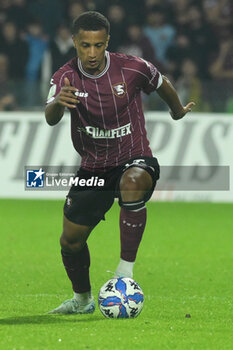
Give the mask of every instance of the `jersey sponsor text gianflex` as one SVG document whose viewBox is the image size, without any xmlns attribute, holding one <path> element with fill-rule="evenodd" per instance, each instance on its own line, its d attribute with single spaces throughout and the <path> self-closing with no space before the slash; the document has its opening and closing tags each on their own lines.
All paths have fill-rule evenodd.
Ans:
<svg viewBox="0 0 233 350">
<path fill-rule="evenodd" d="M 54 74 L 52 78 L 52 85 L 56 86 L 56 90 L 54 94 L 55 87 L 51 90 L 50 99 L 54 99 L 64 85 L 64 77 L 68 78 L 72 86 L 76 87 L 78 91 L 77 94 L 80 102 L 74 109 L 70 109 L 71 117 L 71 136 L 74 147 L 83 159 L 81 165 L 84 169 L 91 170 L 102 167 L 107 168 L 121 164 L 127 159 L 143 156 L 152 156 L 152 154 L 146 134 L 145 123 L 141 99 L 141 92 L 150 93 L 158 88 L 161 83 L 161 75 L 156 68 L 149 62 L 137 57 L 114 53 L 106 52 L 106 67 L 99 75 L 95 76 L 86 73 L 82 67 L 80 60 L 76 57 L 69 61 Z"/>
<path fill-rule="evenodd" d="M 111 129 L 107 130 L 101 129 L 97 127 L 89 126 L 84 127 L 86 128 L 78 128 L 78 131 L 84 132 L 84 133 L 92 138 L 97 139 L 110 139 L 122 137 L 127 135 L 131 134 L 130 126 L 130 122 L 129 124 L 123 126 L 115 129 Z"/>
</svg>

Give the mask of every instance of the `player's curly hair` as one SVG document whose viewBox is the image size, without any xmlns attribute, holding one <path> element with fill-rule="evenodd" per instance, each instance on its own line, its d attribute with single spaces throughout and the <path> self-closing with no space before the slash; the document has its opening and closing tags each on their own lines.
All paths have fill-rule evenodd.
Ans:
<svg viewBox="0 0 233 350">
<path fill-rule="evenodd" d="M 110 28 L 110 24 L 108 20 L 105 16 L 98 12 L 94 11 L 89 11 L 83 13 L 73 21 L 72 30 L 72 35 L 76 35 L 80 29 L 87 31 L 95 31 L 99 30 L 104 29 L 106 30 L 107 34 L 109 34 Z"/>
</svg>

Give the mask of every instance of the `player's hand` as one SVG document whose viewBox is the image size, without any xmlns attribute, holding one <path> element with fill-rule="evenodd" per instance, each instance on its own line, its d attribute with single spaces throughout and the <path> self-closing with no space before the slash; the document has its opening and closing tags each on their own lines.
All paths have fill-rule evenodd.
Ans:
<svg viewBox="0 0 233 350">
<path fill-rule="evenodd" d="M 192 111 L 192 107 L 196 105 L 195 104 L 194 102 L 190 102 L 185 106 L 184 106 L 182 110 L 177 113 L 175 113 L 172 111 L 171 110 L 169 111 L 171 116 L 174 120 L 178 120 L 183 118 L 186 114 Z"/>
<path fill-rule="evenodd" d="M 65 76 L 64 81 L 65 85 L 62 87 L 60 92 L 57 96 L 55 100 L 57 104 L 70 108 L 76 108 L 76 105 L 80 102 L 75 94 L 75 92 L 78 92 L 78 89 L 74 88 L 76 87 L 71 86 L 69 79 L 66 77 Z"/>
</svg>

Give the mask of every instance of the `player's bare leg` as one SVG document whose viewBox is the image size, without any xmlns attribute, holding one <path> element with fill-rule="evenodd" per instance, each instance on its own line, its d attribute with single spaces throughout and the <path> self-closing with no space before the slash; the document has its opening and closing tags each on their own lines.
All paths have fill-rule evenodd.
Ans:
<svg viewBox="0 0 233 350">
<path fill-rule="evenodd" d="M 116 271 L 115 275 L 119 277 L 133 277 L 133 268 L 137 253 L 145 227 L 146 221 L 146 208 L 143 199 L 146 193 L 151 190 L 153 183 L 151 175 L 144 169 L 137 167 L 132 167 L 123 173 L 120 183 L 121 201 L 120 224 L 121 252 L 121 259 Z"/>
<path fill-rule="evenodd" d="M 78 225 L 70 221 L 64 215 L 63 224 L 63 232 L 60 239 L 62 259 L 68 276 L 72 284 L 74 295 L 73 299 L 68 300 L 49 313 L 60 313 L 64 314 L 79 313 L 93 313 L 95 309 L 95 305 L 94 300 L 91 294 L 91 288 L 89 276 L 90 257 L 88 247 L 86 241 L 93 228 L 90 226 Z"/>
</svg>

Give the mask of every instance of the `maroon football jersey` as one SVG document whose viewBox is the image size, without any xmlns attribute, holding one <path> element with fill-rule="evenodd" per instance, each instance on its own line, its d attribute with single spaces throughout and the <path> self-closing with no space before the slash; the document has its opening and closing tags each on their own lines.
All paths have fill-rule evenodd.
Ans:
<svg viewBox="0 0 233 350">
<path fill-rule="evenodd" d="M 104 70 L 98 75 L 91 75 L 85 72 L 79 59 L 75 57 L 59 69 L 53 76 L 51 82 L 51 87 L 47 103 L 52 102 L 61 89 L 64 84 L 64 78 L 67 77 L 72 85 L 79 90 L 77 94 L 80 102 L 75 109 L 70 109 L 71 117 L 71 133 L 73 144 L 75 148 L 82 158 L 81 166 L 90 171 L 97 169 L 105 169 L 119 165 L 131 158 L 143 156 L 152 156 L 152 154 L 146 134 L 144 114 L 142 109 L 141 92 L 142 91 L 148 94 L 158 88 L 162 84 L 162 79 L 161 75 L 155 67 L 150 63 L 140 58 L 132 56 L 127 56 L 122 54 L 106 52 L 106 65 Z"/>
</svg>

